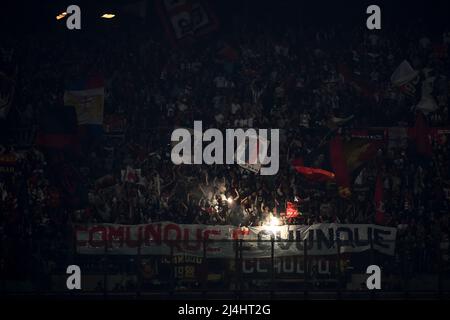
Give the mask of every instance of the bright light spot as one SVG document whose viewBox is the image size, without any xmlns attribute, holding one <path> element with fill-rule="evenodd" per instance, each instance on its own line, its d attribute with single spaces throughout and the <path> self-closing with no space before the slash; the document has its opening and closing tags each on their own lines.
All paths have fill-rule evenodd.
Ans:
<svg viewBox="0 0 450 320">
<path fill-rule="evenodd" d="M 230 204 L 234 203 L 233 202 L 233 198 L 232 197 L 228 197 L 227 202 Z"/>
<path fill-rule="evenodd" d="M 61 12 L 63 13 L 58 14 L 56 17 L 57 20 L 63 19 L 67 14 L 66 12 Z"/>
<path fill-rule="evenodd" d="M 107 13 L 104 14 L 100 17 L 107 19 L 111 19 L 115 17 L 115 14 Z"/>
<path fill-rule="evenodd" d="M 269 218 L 269 221 L 264 225 L 266 229 L 271 231 L 273 233 L 277 233 L 275 232 L 279 230 L 279 226 L 281 226 L 281 222 L 279 218 L 275 217 L 271 214 Z"/>
<path fill-rule="evenodd" d="M 279 226 L 280 224 L 280 220 L 278 218 L 271 216 L 269 221 L 269 225 L 272 226 Z"/>
</svg>

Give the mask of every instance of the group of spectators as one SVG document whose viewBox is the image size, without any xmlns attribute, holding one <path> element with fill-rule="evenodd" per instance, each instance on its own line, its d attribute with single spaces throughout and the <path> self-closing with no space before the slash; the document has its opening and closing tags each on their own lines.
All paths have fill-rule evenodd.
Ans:
<svg viewBox="0 0 450 320">
<path fill-rule="evenodd" d="M 110 116 L 119 117 L 124 125 L 115 134 L 106 132 L 87 147 L 81 156 L 71 156 L 70 163 L 80 175 L 81 185 L 88 196 L 86 203 L 73 207 L 65 205 L 65 198 L 53 175 L 46 151 L 33 144 L 24 150 L 13 141 L 2 148 L 3 154 L 15 154 L 17 158 L 14 172 L 3 172 L 0 184 L 0 208 L 1 262 L 4 269 L 8 259 L 22 261 L 24 252 L 33 252 L 45 264 L 65 250 L 70 239 L 70 226 L 77 223 L 109 223 L 136 224 L 163 221 L 197 224 L 227 224 L 239 226 L 262 225 L 277 217 L 283 224 L 346 223 L 373 223 L 375 215 L 374 192 L 376 178 L 382 171 L 386 225 L 399 228 L 399 239 L 406 239 L 421 248 L 449 236 L 449 140 L 433 141 L 433 157 L 420 161 L 406 145 L 383 146 L 358 174 L 348 198 L 338 194 L 336 184 L 310 182 L 292 168 L 291 160 L 314 152 L 328 134 L 336 129 L 336 120 L 352 118 L 342 126 L 355 128 L 413 126 L 417 101 L 392 86 L 389 78 L 400 62 L 407 59 L 416 70 L 433 68 L 437 109 L 426 116 L 431 126 L 444 127 L 449 125 L 450 65 L 448 50 L 450 35 L 445 29 L 440 35 L 428 35 L 417 29 L 375 31 L 340 28 L 317 30 L 288 28 L 277 34 L 268 26 L 252 26 L 243 24 L 186 48 L 175 50 L 159 39 L 140 29 L 97 34 L 82 33 L 72 37 L 56 34 L 37 35 L 11 44 L 18 68 L 14 106 L 10 113 L 10 127 L 37 128 L 39 116 L 48 107 L 62 104 L 64 85 L 71 77 L 101 73 L 105 78 L 105 120 Z M 202 120 L 204 128 L 280 128 L 280 170 L 276 176 L 261 176 L 236 165 L 174 165 L 170 159 L 170 134 L 177 127 L 191 128 L 195 120 Z M 285 219 L 287 201 L 295 203 L 301 215 L 294 219 Z"/>
</svg>

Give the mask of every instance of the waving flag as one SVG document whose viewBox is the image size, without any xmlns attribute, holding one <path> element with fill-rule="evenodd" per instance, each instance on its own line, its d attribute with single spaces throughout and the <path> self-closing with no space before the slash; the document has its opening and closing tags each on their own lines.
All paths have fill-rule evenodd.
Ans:
<svg viewBox="0 0 450 320">
<path fill-rule="evenodd" d="M 387 139 L 386 131 L 383 129 L 364 129 L 358 130 L 356 129 L 352 131 L 350 139 L 343 143 L 343 151 L 349 173 L 352 175 L 358 174 L 361 169 L 365 165 L 376 156 L 378 149 L 386 143 Z"/>
<path fill-rule="evenodd" d="M 76 110 L 78 125 L 103 125 L 104 97 L 104 80 L 102 76 L 97 75 L 89 78 L 71 82 L 65 92 L 64 97 L 64 104 L 67 106 L 73 106 Z"/>
<path fill-rule="evenodd" d="M 306 167 L 301 165 L 296 165 L 294 160 L 293 166 L 295 170 L 306 178 L 312 181 L 323 182 L 330 181 L 334 180 L 335 176 L 336 175 L 332 172 L 325 170 L 317 168 Z"/>
<path fill-rule="evenodd" d="M 286 209 L 286 218 L 294 218 L 299 216 L 300 214 L 300 212 L 299 212 L 296 204 L 291 202 L 287 202 Z"/>
<path fill-rule="evenodd" d="M 378 149 L 385 143 L 385 135 L 384 130 L 372 129 L 374 130 L 353 130 L 350 136 L 346 138 L 336 135 L 330 138 L 318 148 L 310 154 L 301 159 L 295 159 L 292 164 L 296 171 L 309 180 L 317 182 L 326 182 L 335 180 L 339 188 L 339 192 L 342 196 L 346 197 L 350 195 L 350 190 L 353 179 L 367 162 L 374 158 Z"/>
<path fill-rule="evenodd" d="M 397 68 L 393 73 L 391 77 L 391 82 L 395 87 L 400 87 L 402 91 L 413 93 L 415 92 L 414 86 L 407 86 L 410 84 L 416 79 L 418 75 L 418 71 L 414 70 L 408 61 L 404 60 Z"/>
<path fill-rule="evenodd" d="M 404 60 L 397 68 L 391 76 L 391 82 L 393 86 L 398 88 L 401 92 L 415 100 L 415 109 L 421 111 L 425 114 L 431 113 L 437 110 L 438 106 L 436 101 L 434 83 L 436 77 L 433 70 L 429 68 L 425 68 L 419 71 L 414 70 L 408 61 Z"/>
</svg>

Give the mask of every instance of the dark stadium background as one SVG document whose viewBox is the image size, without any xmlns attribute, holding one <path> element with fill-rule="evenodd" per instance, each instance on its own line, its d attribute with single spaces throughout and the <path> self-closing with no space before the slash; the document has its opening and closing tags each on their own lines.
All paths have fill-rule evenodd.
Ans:
<svg viewBox="0 0 450 320">
<path fill-rule="evenodd" d="M 354 25 L 363 23 L 366 19 L 365 10 L 369 5 L 376 4 L 383 7 L 383 22 L 389 24 L 396 24 L 400 27 L 403 22 L 414 21 L 425 24 L 429 31 L 447 24 L 449 7 L 448 2 L 443 0 L 423 1 L 407 1 L 403 0 L 391 1 L 368 1 L 364 0 L 336 1 L 321 0 L 311 1 L 273 1 L 269 0 L 253 1 L 225 1 L 213 0 L 209 2 L 214 8 L 222 23 L 226 25 L 236 13 L 246 14 L 249 19 L 274 21 L 278 24 L 304 24 L 320 26 L 341 24 Z M 124 5 L 139 2 L 132 0 L 108 0 L 90 1 L 86 0 L 74 1 L 31 1 L 17 0 L 2 4 L 0 24 L 3 32 L 20 31 L 53 31 L 56 24 L 54 19 L 55 13 L 66 8 L 69 4 L 79 4 L 84 10 L 83 17 L 86 28 L 98 21 L 98 13 L 107 10 L 120 10 Z M 155 13 L 155 9 L 150 5 L 148 9 L 147 23 L 154 27 L 158 26 L 158 18 Z M 96 27 L 102 24 L 99 22 Z"/>
<path fill-rule="evenodd" d="M 312 32 L 331 29 L 335 27 L 350 28 L 357 26 L 364 28 L 367 18 L 366 9 L 368 5 L 377 4 L 382 8 L 382 28 L 391 28 L 406 36 L 410 26 L 415 26 L 426 34 L 433 40 L 440 39 L 443 29 L 449 30 L 450 22 L 450 1 L 355 1 L 326 1 L 322 0 L 306 1 L 275 1 L 271 0 L 251 1 L 225 1 L 213 0 L 208 2 L 220 21 L 220 29 L 196 43 L 196 51 L 212 45 L 217 38 L 226 39 L 233 28 L 233 21 L 244 21 L 248 24 L 265 24 L 270 25 L 275 34 L 282 35 L 286 27 L 301 28 L 305 27 Z M 126 30 L 134 30 L 140 34 L 149 34 L 157 41 L 170 48 L 158 15 L 152 1 L 148 1 L 146 16 L 143 20 L 124 10 L 125 6 L 139 1 L 112 0 L 54 1 L 28 1 L 19 0 L 0 4 L 0 37 L 17 41 L 36 34 L 36 39 L 44 35 L 55 35 L 65 37 L 67 42 L 80 40 L 79 34 L 90 34 L 101 38 L 103 34 L 109 34 L 114 39 L 114 33 Z M 141 273 L 143 265 L 153 272 L 150 257 L 146 265 L 146 257 L 108 257 L 100 255 L 96 261 L 80 256 L 70 258 L 81 265 L 89 266 L 98 277 L 120 272 Z M 174 269 L 170 259 L 166 257 L 158 265 L 159 271 L 168 285 L 148 286 L 143 279 L 139 289 L 131 284 L 126 294 L 134 297 L 147 294 L 152 298 L 161 298 L 160 293 L 172 297 L 175 288 Z M 345 291 L 339 286 L 322 274 L 316 272 L 310 283 L 326 283 L 317 286 L 316 291 L 308 292 L 306 287 L 297 288 L 299 292 L 292 293 L 292 297 L 306 297 L 309 293 L 311 298 L 345 297 Z M 438 294 L 448 294 L 449 289 L 431 285 L 423 279 L 423 290 L 408 292 L 408 276 L 403 276 L 402 284 L 397 287 L 394 293 L 385 292 L 384 298 L 417 296 L 434 297 Z M 65 21 L 56 21 L 54 16 L 71 4 L 76 4 L 81 7 L 82 19 L 82 31 L 70 31 L 65 28 Z M 59 294 L 64 295 L 63 285 L 65 275 L 59 267 L 58 289 L 54 291 L 40 288 L 47 288 L 47 279 L 40 279 L 38 270 L 33 276 L 38 289 L 31 293 Z M 227 268 L 226 281 L 235 281 L 237 265 L 212 260 L 205 265 L 211 271 L 218 273 Z M 9 132 L 15 129 L 17 119 L 13 109 L 8 121 L 0 120 L 0 144 L 11 142 Z M 273 297 L 274 292 L 273 288 L 260 293 L 252 292 L 252 278 L 247 284 L 245 275 L 240 274 L 238 280 L 240 284 L 237 288 L 251 293 L 246 297 Z M 371 251 L 355 255 L 355 264 L 376 261 L 394 265 L 393 259 L 384 261 L 383 256 Z M 207 290 L 200 290 L 201 284 L 196 283 L 194 293 L 185 293 L 182 289 L 178 297 L 186 298 L 205 297 Z M 339 281 L 347 281 L 350 273 L 342 274 L 336 271 L 335 264 L 338 258 L 332 257 L 328 262 L 333 274 L 339 276 Z M 117 13 L 117 17 L 107 21 L 99 18 L 99 14 L 105 12 Z M 218 294 L 217 297 L 242 297 L 238 290 Z M 280 297 L 291 297 L 291 286 L 282 284 L 279 288 L 285 295 Z M 448 280 L 450 269 L 439 268 L 439 281 L 444 278 Z M 99 285 L 93 296 L 108 296 L 110 293 Z M 181 261 L 180 265 L 184 272 L 190 273 L 193 263 Z M 258 276 L 258 280 L 270 281 L 270 273 Z M 221 291 L 221 284 L 215 284 L 208 288 L 212 291 Z M 397 263 L 408 270 L 410 260 L 406 260 Z M 261 264 L 271 271 L 271 262 L 269 258 Z M 372 299 L 375 294 L 364 291 L 361 296 Z M 79 42 L 78 50 L 83 51 L 84 46 L 89 47 L 89 43 Z M 200 277 L 203 269 L 196 270 L 191 272 Z M 64 83 L 58 83 L 59 91 L 63 91 Z M 355 298 L 358 294 L 347 293 L 349 298 Z M 161 135 L 161 139 L 168 139 L 168 135 Z M 357 273 L 364 273 L 364 269 L 357 269 Z M 107 56 L 109 52 L 99 53 Z M 409 120 L 413 122 L 412 114 Z"/>
</svg>

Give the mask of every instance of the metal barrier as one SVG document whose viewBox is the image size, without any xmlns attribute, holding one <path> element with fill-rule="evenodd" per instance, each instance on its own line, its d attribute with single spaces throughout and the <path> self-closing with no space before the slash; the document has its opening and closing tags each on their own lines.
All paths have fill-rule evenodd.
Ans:
<svg viewBox="0 0 450 320">
<path fill-rule="evenodd" d="M 41 272 L 46 281 L 39 280 L 39 276 L 30 277 L 30 286 L 28 290 L 20 290 L 10 283 L 6 286 L 7 278 L 3 277 L 2 286 L 2 294 L 24 293 L 58 295 L 71 295 L 110 298 L 116 296 L 122 296 L 150 298 L 172 297 L 177 298 L 201 298 L 223 297 L 236 299 L 253 297 L 314 299 L 321 298 L 344 299 L 348 298 L 375 299 L 428 297 L 435 298 L 448 297 L 450 290 L 450 267 L 448 259 L 448 245 L 436 244 L 435 250 L 428 249 L 413 251 L 417 247 L 415 243 L 398 243 L 395 256 L 389 256 L 378 252 L 371 246 L 369 250 L 356 253 L 348 253 L 336 242 L 334 255 L 312 255 L 308 248 L 308 240 L 303 240 L 303 251 L 301 255 L 281 257 L 276 255 L 275 248 L 278 240 L 266 240 L 268 247 L 267 255 L 263 258 L 256 258 L 246 255 L 245 244 L 255 240 L 214 240 L 215 245 L 219 242 L 228 242 L 233 248 L 234 258 L 218 258 L 210 255 L 207 249 L 212 240 L 191 241 L 170 241 L 170 254 L 162 255 L 154 255 L 142 254 L 141 244 L 134 255 L 118 255 L 109 253 L 107 241 L 102 255 L 86 255 L 73 252 L 57 262 L 50 273 Z M 64 272 L 69 264 L 79 265 L 82 273 L 82 290 L 68 291 L 65 285 L 68 275 Z M 371 264 L 379 265 L 381 269 L 381 290 L 368 290 L 365 284 L 367 278 L 366 269 Z M 203 249 L 201 255 L 194 256 L 178 251 L 180 245 L 201 245 Z"/>
<path fill-rule="evenodd" d="M 443 261 L 442 257 L 446 252 L 440 249 L 427 257 L 426 249 L 408 256 L 408 250 L 401 245 L 393 257 L 378 252 L 372 247 L 368 250 L 357 253 L 346 253 L 337 242 L 335 254 L 318 256 L 310 254 L 308 247 L 308 240 L 303 240 L 303 255 L 281 257 L 276 255 L 275 246 L 277 239 L 267 240 L 269 249 L 267 257 L 261 258 L 248 257 L 243 249 L 246 242 L 254 242 L 254 240 L 217 240 L 213 242 L 233 242 L 234 258 L 219 258 L 209 255 L 207 249 L 210 241 L 202 240 L 202 256 L 194 256 L 177 251 L 180 243 L 187 245 L 200 245 L 194 241 L 170 241 L 170 255 L 157 256 L 141 254 L 140 245 L 135 256 L 110 255 L 105 244 L 105 253 L 102 258 L 105 264 L 132 263 L 134 271 L 118 279 L 134 281 L 134 285 L 127 286 L 108 283 L 108 278 L 118 274 L 107 268 L 103 270 L 104 295 L 125 292 L 134 292 L 136 296 L 142 296 L 156 294 L 165 294 L 169 296 L 196 294 L 206 297 L 213 293 L 221 293 L 238 299 L 252 293 L 263 293 L 270 297 L 291 296 L 307 298 L 314 298 L 317 294 L 337 298 L 365 296 L 369 298 L 383 297 L 395 293 L 404 297 L 413 297 L 419 294 L 427 296 L 442 297 L 448 293 L 450 288 L 450 270 L 448 261 Z M 365 283 L 368 276 L 366 272 L 367 267 L 374 264 L 381 267 L 382 290 L 368 290 Z M 77 259 L 84 255 L 76 255 L 75 264 Z M 409 243 L 406 247 L 415 247 Z"/>
</svg>

